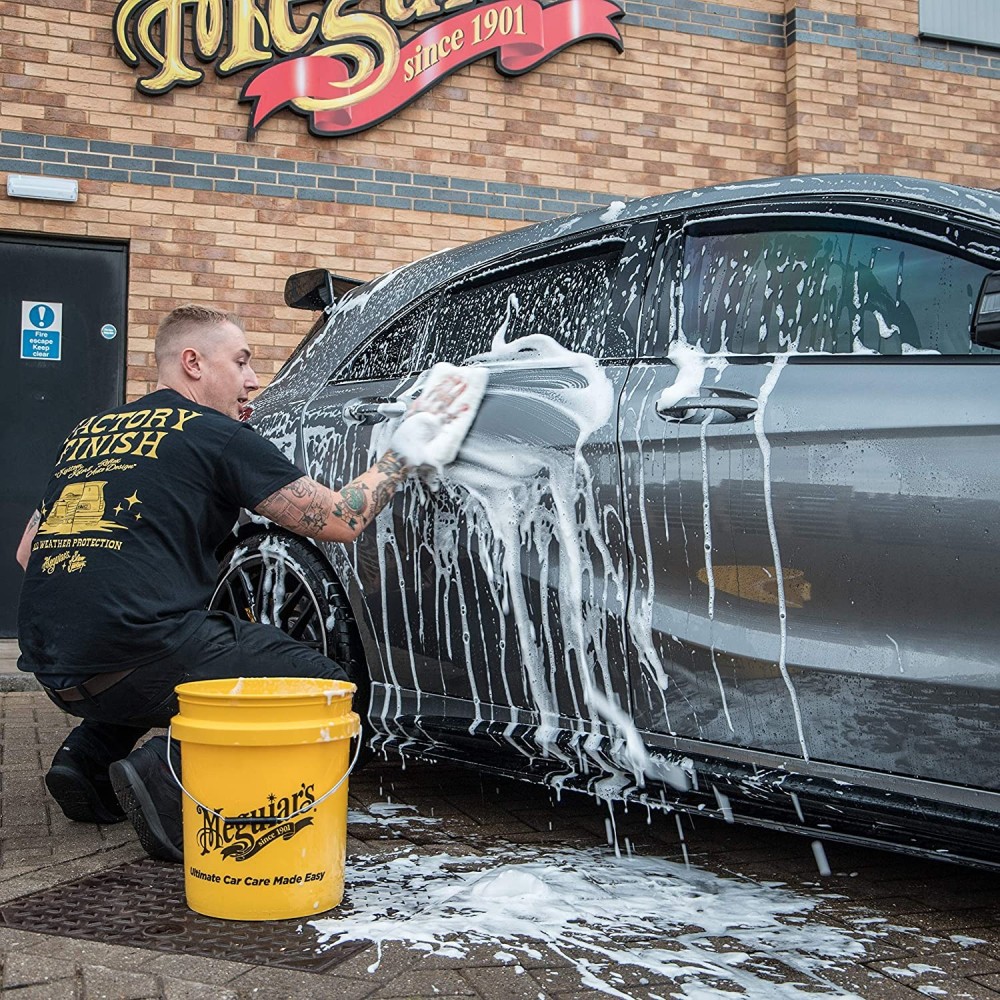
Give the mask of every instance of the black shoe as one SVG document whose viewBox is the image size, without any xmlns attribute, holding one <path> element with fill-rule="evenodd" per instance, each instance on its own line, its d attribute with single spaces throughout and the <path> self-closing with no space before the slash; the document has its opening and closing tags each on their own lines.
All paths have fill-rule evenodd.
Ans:
<svg viewBox="0 0 1000 1000">
<path fill-rule="evenodd" d="M 157 737 L 131 752 L 127 758 L 113 763 L 110 768 L 111 782 L 117 797 L 147 854 L 155 859 L 177 862 L 183 862 L 183 839 L 181 809 L 181 793 L 168 768 L 166 761 L 166 737 Z M 175 770 L 179 773 L 179 767 L 175 762 Z"/>
<path fill-rule="evenodd" d="M 63 746 L 56 753 L 45 779 L 46 786 L 63 813 L 68 819 L 78 822 L 109 824 L 120 822 L 126 817 L 116 798 L 106 768 L 96 764 L 87 756 L 67 746 Z"/>
</svg>

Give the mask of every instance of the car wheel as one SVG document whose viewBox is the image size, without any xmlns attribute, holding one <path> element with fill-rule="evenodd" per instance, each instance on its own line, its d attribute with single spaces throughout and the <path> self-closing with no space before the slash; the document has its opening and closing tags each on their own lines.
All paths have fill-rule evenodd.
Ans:
<svg viewBox="0 0 1000 1000">
<path fill-rule="evenodd" d="M 367 719 L 370 696 L 370 684 L 360 642 L 346 596 L 324 561 L 311 545 L 293 536 L 261 533 L 244 538 L 222 560 L 217 587 L 210 602 L 210 609 L 227 612 L 245 620 L 275 625 L 290 636 L 341 664 L 358 688 L 353 707 L 363 719 Z"/>
</svg>

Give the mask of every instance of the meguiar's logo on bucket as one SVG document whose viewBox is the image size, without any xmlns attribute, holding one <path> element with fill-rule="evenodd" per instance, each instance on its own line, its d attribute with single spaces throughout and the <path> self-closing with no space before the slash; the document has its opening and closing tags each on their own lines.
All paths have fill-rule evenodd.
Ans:
<svg viewBox="0 0 1000 1000">
<path fill-rule="evenodd" d="M 298 791 L 283 798 L 270 793 L 266 805 L 240 815 L 235 821 L 222 818 L 223 809 L 209 810 L 199 805 L 196 812 L 203 822 L 197 838 L 203 856 L 216 851 L 221 857 L 240 862 L 247 860 L 269 845 L 279 840 L 287 841 L 314 821 L 310 815 L 281 822 L 283 818 L 292 816 L 315 802 L 314 785 L 303 783 Z"/>
</svg>

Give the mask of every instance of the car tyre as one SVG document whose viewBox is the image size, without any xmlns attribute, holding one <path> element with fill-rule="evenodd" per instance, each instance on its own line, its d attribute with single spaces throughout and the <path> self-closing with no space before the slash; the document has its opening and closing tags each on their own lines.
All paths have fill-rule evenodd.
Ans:
<svg viewBox="0 0 1000 1000">
<path fill-rule="evenodd" d="M 294 536 L 261 532 L 242 539 L 222 559 L 216 590 L 209 605 L 211 609 L 233 614 L 242 619 L 276 625 L 291 636 L 341 664 L 358 688 L 352 705 L 364 724 L 367 720 L 371 689 L 366 663 L 349 603 L 343 590 L 319 552 L 310 544 Z M 371 755 L 362 748 L 359 765 Z"/>
</svg>

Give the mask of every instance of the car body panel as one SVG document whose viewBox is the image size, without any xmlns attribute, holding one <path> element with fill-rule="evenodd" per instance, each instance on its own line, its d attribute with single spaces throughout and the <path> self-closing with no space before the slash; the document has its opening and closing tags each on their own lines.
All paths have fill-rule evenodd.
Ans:
<svg viewBox="0 0 1000 1000">
<path fill-rule="evenodd" d="M 998 356 L 994 351 L 946 357 L 919 352 L 926 311 L 954 315 L 958 340 L 967 335 L 977 281 L 1000 263 L 1000 197 L 987 193 L 894 177 L 834 176 L 778 179 L 662 196 L 526 228 L 415 262 L 344 295 L 257 401 L 254 423 L 317 479 L 337 487 L 363 471 L 388 443 L 394 421 L 372 407 L 410 399 L 435 359 L 489 367 L 490 388 L 459 461 L 436 485 L 413 480 L 357 544 L 321 546 L 351 602 L 373 680 L 372 725 L 382 743 L 477 763 L 611 796 L 705 810 L 733 795 L 747 804 L 746 819 L 766 825 L 830 828 L 833 836 L 937 852 L 938 832 L 955 823 L 969 834 L 967 857 L 982 859 L 1000 793 L 988 751 L 1000 708 L 990 569 L 996 565 Z M 554 315 L 574 316 L 575 265 L 601 255 L 614 262 L 606 291 L 593 287 L 595 328 L 557 329 Z M 790 269 L 744 266 L 739 234 L 785 233 L 791 247 L 823 245 Z M 942 293 L 914 313 L 903 293 L 922 287 L 923 262 L 943 255 L 971 263 L 937 278 Z M 796 354 L 804 310 L 829 319 L 831 336 Z M 503 281 L 520 270 L 541 277 L 507 295 Z M 703 292 L 693 283 L 695 246 L 709 266 Z M 725 325 L 706 328 L 704 318 L 731 310 L 729 287 L 740 304 Z M 776 326 L 757 335 L 744 318 L 760 313 Z M 836 796 L 850 800 L 837 823 L 826 822 Z M 570 279 L 545 277 L 559 260 Z M 533 322 L 556 337 L 532 336 Z"/>
</svg>

